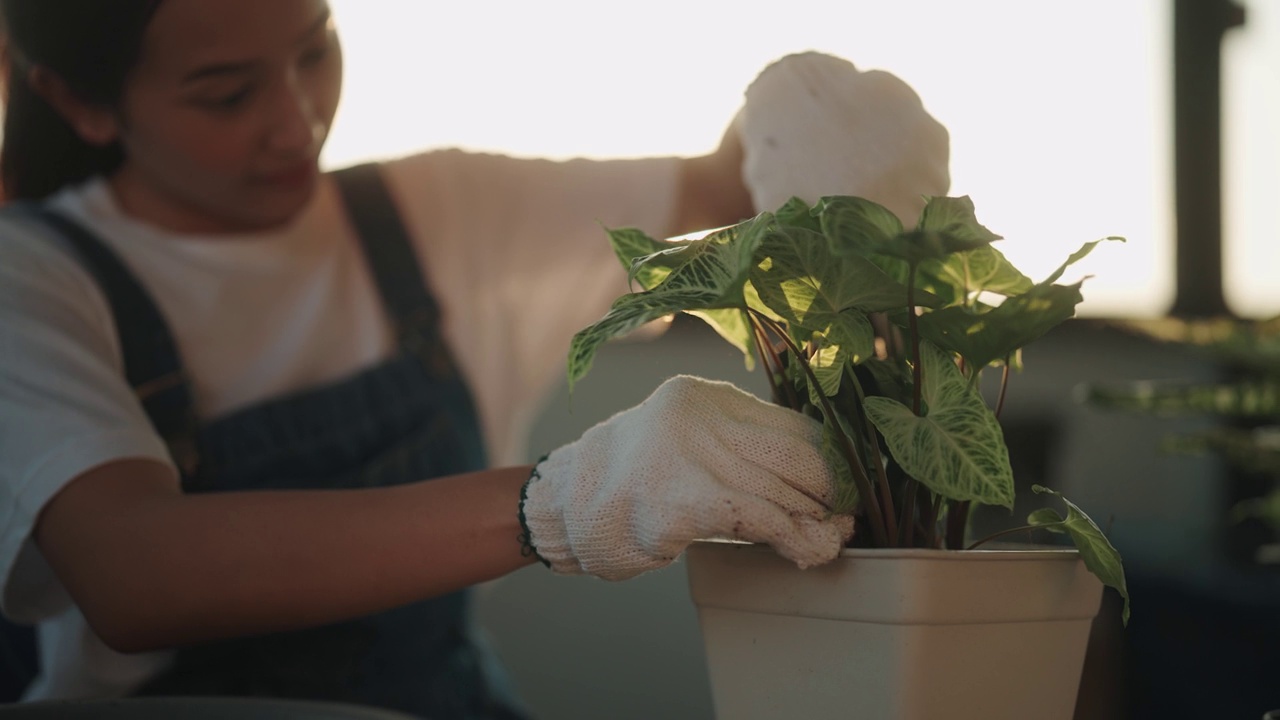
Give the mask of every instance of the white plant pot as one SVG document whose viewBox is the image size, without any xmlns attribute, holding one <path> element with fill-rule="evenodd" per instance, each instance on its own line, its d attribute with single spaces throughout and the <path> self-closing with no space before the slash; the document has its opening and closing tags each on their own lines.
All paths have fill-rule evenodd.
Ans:
<svg viewBox="0 0 1280 720">
<path fill-rule="evenodd" d="M 802 571 L 764 546 L 700 541 L 686 555 L 692 599 L 697 607 L 707 654 L 716 715 L 723 720 L 835 719 L 848 720 L 936 720 L 943 718 L 994 720 L 1072 720 L 1091 623 L 1100 608 L 1102 585 L 1085 567 L 1074 549 L 949 551 L 927 550 L 845 550 L 836 562 Z"/>
</svg>

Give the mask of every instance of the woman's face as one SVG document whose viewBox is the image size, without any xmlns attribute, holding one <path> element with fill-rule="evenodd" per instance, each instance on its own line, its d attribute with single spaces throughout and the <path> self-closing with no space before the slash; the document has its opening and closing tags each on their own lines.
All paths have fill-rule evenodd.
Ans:
<svg viewBox="0 0 1280 720">
<path fill-rule="evenodd" d="M 136 69 L 130 75 L 116 113 L 117 132 L 125 152 L 125 163 L 111 181 L 122 206 L 133 215 L 171 229 L 188 232 L 232 232 L 270 229 L 291 220 L 311 198 L 318 180 L 318 158 L 339 102 L 342 70 L 341 51 L 325 0 L 162 0 L 147 30 Z"/>
</svg>

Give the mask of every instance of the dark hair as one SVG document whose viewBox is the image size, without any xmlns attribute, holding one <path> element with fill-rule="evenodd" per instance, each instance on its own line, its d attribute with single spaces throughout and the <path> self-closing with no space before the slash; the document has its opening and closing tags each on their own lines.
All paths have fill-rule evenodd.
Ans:
<svg viewBox="0 0 1280 720">
<path fill-rule="evenodd" d="M 68 185 L 114 170 L 124 158 L 119 145 L 95 146 L 85 142 L 48 102 L 38 95 L 27 80 L 32 67 L 41 67 L 58 76 L 75 96 L 85 102 L 111 108 L 119 101 L 127 77 L 137 61 L 143 34 L 160 0 L 0 0 L 0 15 L 6 36 L 6 89 L 3 146 L 0 150 L 0 178 L 6 199 L 40 199 Z"/>
</svg>

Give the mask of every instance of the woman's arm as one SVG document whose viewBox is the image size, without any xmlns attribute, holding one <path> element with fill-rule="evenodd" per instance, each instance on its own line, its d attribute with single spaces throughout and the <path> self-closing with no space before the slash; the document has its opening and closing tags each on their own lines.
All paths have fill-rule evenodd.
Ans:
<svg viewBox="0 0 1280 720">
<path fill-rule="evenodd" d="M 519 492 L 531 469 L 526 465 L 387 488 L 322 491 L 278 491 L 183 494 L 171 469 L 153 460 L 124 460 L 104 465 L 82 474 L 50 501 L 39 518 L 34 535 L 41 550 L 95 630 L 112 648 L 129 653 L 219 638 L 301 628 L 367 614 L 495 578 L 533 562 L 521 553 L 517 512 Z"/>
<path fill-rule="evenodd" d="M 729 127 L 715 151 L 707 155 L 682 159 L 676 209 L 669 237 L 734 224 L 756 214 L 750 194 L 744 182 L 742 166 L 745 153 L 735 124 Z"/>
<path fill-rule="evenodd" d="M 531 563 L 520 543 L 519 496 L 530 466 L 459 475 L 384 489 L 183 494 L 169 466 L 156 460 L 122 460 L 83 473 L 46 504 L 36 527 L 36 541 L 96 632 L 114 649 L 130 652 L 312 626 L 379 611 L 488 580 Z M 721 382 L 679 375 L 663 383 L 647 400 L 598 424 L 541 462 L 524 504 L 531 544 L 555 572 L 620 580 L 671 564 L 694 539 L 720 537 L 767 543 L 802 567 L 833 560 L 853 530 L 853 517 L 830 515 L 835 484 L 821 448 L 821 423 Z"/>
</svg>

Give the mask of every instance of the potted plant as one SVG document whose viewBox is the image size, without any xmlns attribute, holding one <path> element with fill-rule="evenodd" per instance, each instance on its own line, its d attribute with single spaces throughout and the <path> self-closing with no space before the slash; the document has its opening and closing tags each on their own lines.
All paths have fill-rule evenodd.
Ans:
<svg viewBox="0 0 1280 720">
<path fill-rule="evenodd" d="M 568 367 L 570 387 L 588 372 L 599 345 L 663 316 L 683 312 L 699 316 L 767 373 L 774 400 L 823 422 L 825 450 L 838 474 L 835 512 L 855 514 L 857 531 L 837 562 L 802 572 L 763 547 L 723 542 L 697 543 L 687 554 L 692 596 L 699 608 L 717 713 L 730 718 L 827 717 L 934 718 L 963 709 L 986 718 L 1071 718 L 1091 621 L 1098 611 L 1103 582 L 1128 598 L 1120 558 L 1098 527 L 1080 509 L 1048 488 L 1034 487 L 1065 512 L 1046 506 L 1001 535 L 1038 529 L 1068 537 L 1076 546 L 1000 549 L 967 535 L 970 512 L 975 505 L 1013 507 L 1015 485 L 998 417 L 1008 373 L 1019 366 L 1019 349 L 1075 313 L 1081 284 L 1058 284 L 1065 271 L 1102 241 L 1088 242 L 1045 280 L 1034 283 L 991 245 L 1000 238 L 978 223 L 969 197 L 928 197 L 916 227 L 907 230 L 892 211 L 865 198 L 831 195 L 811 205 L 795 197 L 778 209 L 697 239 L 662 243 L 635 229 L 609 229 L 608 236 L 638 289 L 618 298 L 604 318 L 574 336 Z M 1002 374 L 1001 397 L 991 408 L 979 392 L 980 377 L 992 367 Z"/>
</svg>

